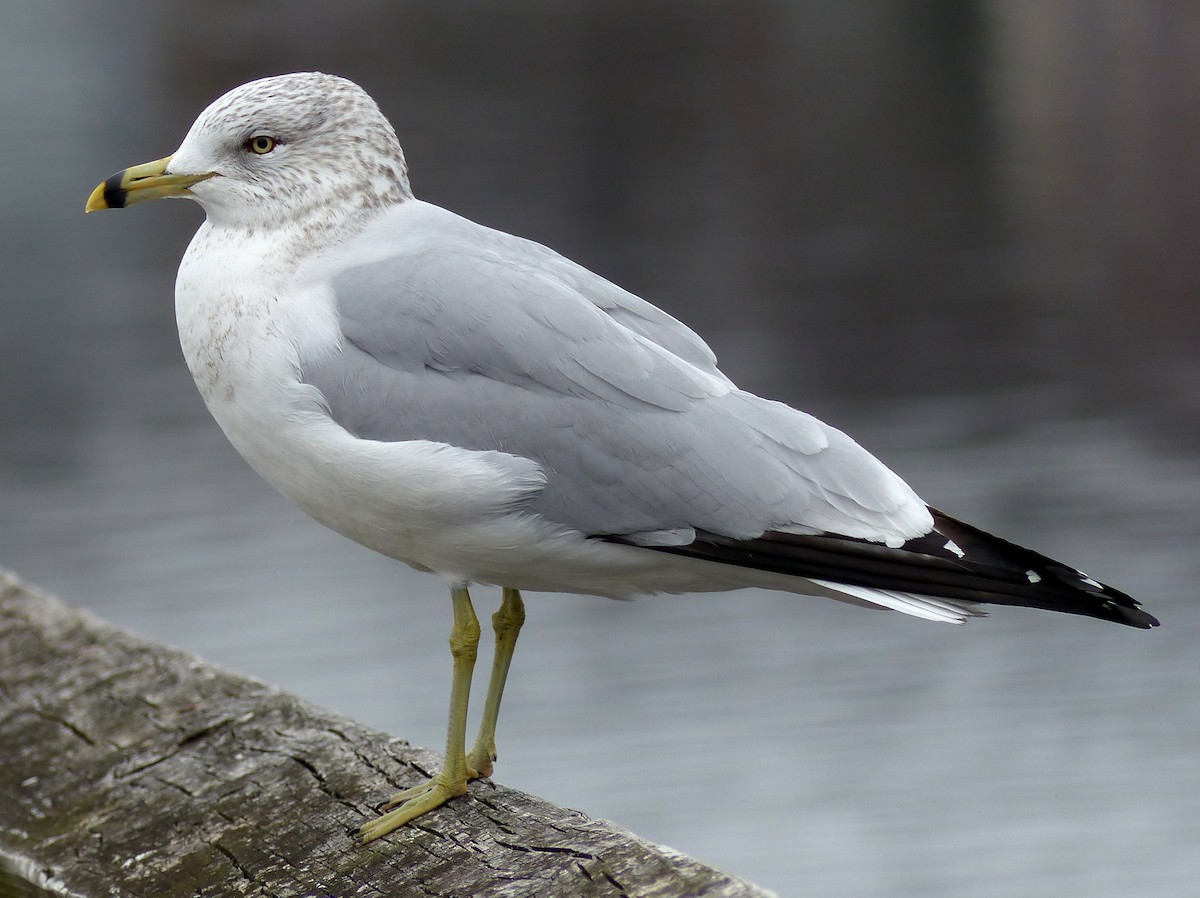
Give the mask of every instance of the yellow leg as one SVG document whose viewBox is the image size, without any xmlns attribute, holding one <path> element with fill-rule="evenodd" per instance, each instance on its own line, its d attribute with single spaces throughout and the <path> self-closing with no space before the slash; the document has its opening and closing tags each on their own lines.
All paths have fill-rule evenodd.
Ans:
<svg viewBox="0 0 1200 898">
<path fill-rule="evenodd" d="M 496 759 L 495 735 L 499 711 L 505 684 L 518 636 L 525 619 L 524 603 L 518 590 L 505 588 L 503 592 L 502 605 L 492 618 L 495 635 L 495 648 L 493 666 L 478 735 L 474 745 L 467 757 L 468 768 L 477 776 L 490 776 Z"/>
<path fill-rule="evenodd" d="M 364 841 L 373 841 L 446 802 L 450 798 L 466 793 L 468 773 L 465 752 L 466 721 L 470 687 L 480 634 L 480 628 L 466 587 L 452 588 L 454 620 L 450 637 L 453 669 L 446 752 L 441 772 L 426 783 L 394 795 L 386 806 L 393 809 L 363 825 L 359 831 Z"/>
</svg>

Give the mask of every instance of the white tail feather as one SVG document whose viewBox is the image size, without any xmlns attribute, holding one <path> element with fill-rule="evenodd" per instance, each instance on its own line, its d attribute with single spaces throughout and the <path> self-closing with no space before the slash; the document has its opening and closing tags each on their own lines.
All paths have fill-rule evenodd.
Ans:
<svg viewBox="0 0 1200 898">
<path fill-rule="evenodd" d="M 845 594 L 872 604 L 928 620 L 958 624 L 964 624 L 969 617 L 980 617 L 985 615 L 978 608 L 977 603 L 927 596 L 904 592 L 841 583 L 814 578 L 813 582 L 825 588 Z"/>
</svg>

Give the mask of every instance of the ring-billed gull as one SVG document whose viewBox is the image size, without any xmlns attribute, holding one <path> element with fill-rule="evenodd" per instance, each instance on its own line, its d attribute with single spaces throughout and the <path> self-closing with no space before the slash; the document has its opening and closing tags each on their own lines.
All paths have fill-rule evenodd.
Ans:
<svg viewBox="0 0 1200 898">
<path fill-rule="evenodd" d="M 524 610 L 520 589 L 613 596 L 766 587 L 959 623 L 990 602 L 1086 615 L 1146 629 L 1157 624 L 1131 597 L 1057 561 L 1004 541 L 928 507 L 902 480 L 843 433 L 798 410 L 739 390 L 717 367 L 714 355 L 696 334 L 663 311 L 538 244 L 481 226 L 412 197 L 404 157 L 392 127 L 365 91 L 343 78 L 308 72 L 268 78 L 237 87 L 205 109 L 173 156 L 118 172 L 95 189 L 88 212 L 166 196 L 195 199 L 207 214 L 181 262 L 176 287 L 177 316 L 183 353 L 207 406 L 234 446 L 257 472 L 317 520 L 364 545 L 445 579 L 451 591 L 453 676 L 445 761 L 436 778 L 391 797 L 388 812 L 361 827 L 365 839 L 377 838 L 467 790 L 467 780 L 493 771 L 496 717 Z M 464 748 L 467 702 L 480 629 L 466 589 L 473 582 L 503 586 L 502 605 L 493 619 L 497 648 L 480 731 L 472 750 Z"/>
</svg>

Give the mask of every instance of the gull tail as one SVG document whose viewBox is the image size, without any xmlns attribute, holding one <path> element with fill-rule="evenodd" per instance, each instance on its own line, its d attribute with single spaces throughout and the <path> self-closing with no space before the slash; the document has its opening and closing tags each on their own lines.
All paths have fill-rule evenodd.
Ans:
<svg viewBox="0 0 1200 898">
<path fill-rule="evenodd" d="M 770 531 L 755 539 L 740 540 L 700 531 L 689 545 L 653 547 L 660 551 L 807 579 L 857 599 L 930 619 L 960 622 L 967 616 L 979 615 L 978 604 L 1013 605 L 1080 615 L 1145 629 L 1159 625 L 1133 598 L 1070 567 L 1031 550 L 1006 541 L 930 508 L 934 521 L 933 530 L 896 548 L 835 534 L 804 535 Z"/>
</svg>

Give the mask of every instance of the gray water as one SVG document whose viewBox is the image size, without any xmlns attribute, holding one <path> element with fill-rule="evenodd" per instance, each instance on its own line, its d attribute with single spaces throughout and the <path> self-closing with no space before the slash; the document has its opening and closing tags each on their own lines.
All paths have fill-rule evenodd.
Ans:
<svg viewBox="0 0 1200 898">
<path fill-rule="evenodd" d="M 131 1 L 13 5 L 0 32 L 0 266 L 0 564 L 116 623 L 187 648 L 421 744 L 441 746 L 448 684 L 448 603 L 439 583 L 327 533 L 256 480 L 208 419 L 178 355 L 171 304 L 173 272 L 200 211 L 180 202 L 83 219 L 86 193 L 111 170 L 168 153 L 209 99 L 251 76 L 316 67 L 363 82 L 398 126 L 419 196 L 562 250 L 694 324 L 742 386 L 795 403 L 847 429 L 944 510 L 1071 562 L 1141 598 L 1164 624 L 1150 634 L 1087 620 L 1004 608 L 962 629 L 760 591 L 619 602 L 534 594 L 500 726 L 499 781 L 615 822 L 786 894 L 900 896 L 1193 896 L 1200 867 L 1200 675 L 1192 649 L 1200 635 L 1197 283 L 1197 18 L 1170 4 L 851 4 L 371 3 L 207 4 L 203 10 Z M 475 591 L 481 616 L 499 595 Z"/>
</svg>

